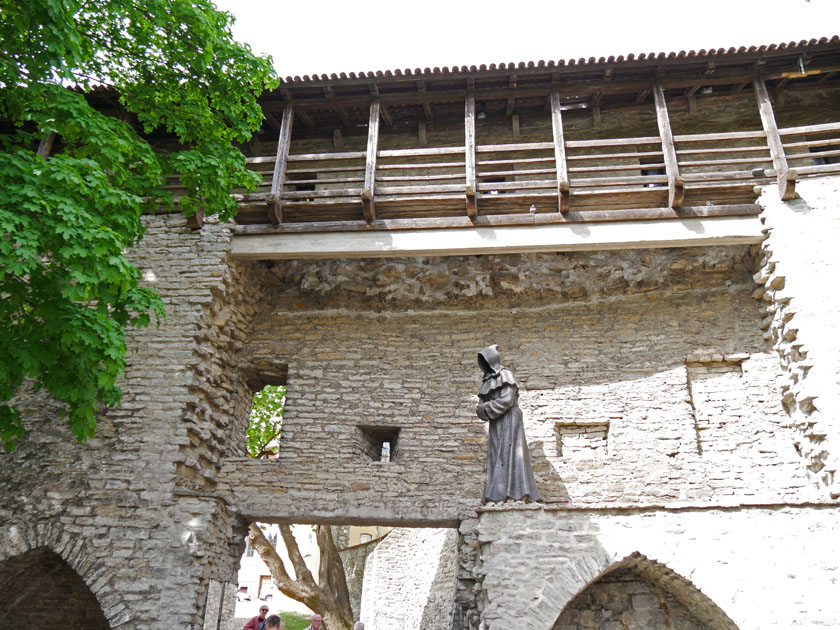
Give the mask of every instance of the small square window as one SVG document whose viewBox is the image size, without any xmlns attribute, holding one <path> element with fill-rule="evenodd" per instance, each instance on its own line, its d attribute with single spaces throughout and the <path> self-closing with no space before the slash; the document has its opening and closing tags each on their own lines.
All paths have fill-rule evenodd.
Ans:
<svg viewBox="0 0 840 630">
<path fill-rule="evenodd" d="M 398 438 L 400 429 L 397 427 L 358 425 L 357 427 L 360 438 L 361 446 L 362 451 L 373 461 L 380 462 L 385 462 L 394 461 L 398 453 Z"/>
</svg>

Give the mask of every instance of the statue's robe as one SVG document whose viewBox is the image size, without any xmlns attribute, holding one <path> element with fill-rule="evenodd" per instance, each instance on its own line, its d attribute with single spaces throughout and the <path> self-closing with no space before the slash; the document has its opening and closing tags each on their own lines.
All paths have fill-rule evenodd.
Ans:
<svg viewBox="0 0 840 630">
<path fill-rule="evenodd" d="M 502 502 L 508 500 L 541 501 L 532 470 L 524 429 L 522 413 L 518 406 L 518 386 L 512 373 L 501 366 L 495 346 L 490 346 L 479 354 L 479 363 L 485 373 L 483 382 L 479 392 L 479 403 L 476 410 L 478 416 L 489 423 L 488 452 L 486 468 L 486 480 L 482 504 L 489 501 Z"/>
</svg>

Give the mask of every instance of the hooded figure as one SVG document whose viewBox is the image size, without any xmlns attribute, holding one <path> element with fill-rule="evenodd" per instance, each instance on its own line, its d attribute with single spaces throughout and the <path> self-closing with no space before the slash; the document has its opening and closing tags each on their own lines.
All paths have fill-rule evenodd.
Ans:
<svg viewBox="0 0 840 630">
<path fill-rule="evenodd" d="M 522 413 L 518 406 L 518 386 L 512 373 L 501 365 L 497 345 L 491 345 L 478 353 L 478 363 L 484 373 L 476 413 L 482 420 L 489 421 L 488 455 L 486 466 L 486 482 L 482 502 L 503 502 L 507 500 L 542 501 L 534 479 L 524 430 Z"/>
</svg>

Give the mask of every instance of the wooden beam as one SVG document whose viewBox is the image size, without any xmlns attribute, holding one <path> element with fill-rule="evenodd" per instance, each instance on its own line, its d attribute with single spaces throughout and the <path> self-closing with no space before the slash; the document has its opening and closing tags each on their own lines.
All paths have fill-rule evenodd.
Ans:
<svg viewBox="0 0 840 630">
<path fill-rule="evenodd" d="M 264 112 L 264 116 L 265 120 L 274 131 L 279 134 L 281 126 L 280 123 L 272 113 L 268 112 Z"/>
<path fill-rule="evenodd" d="M 418 139 L 420 146 L 427 146 L 427 126 L 425 122 L 419 122 L 418 125 Z"/>
<path fill-rule="evenodd" d="M 343 151 L 344 147 L 344 142 L 341 130 L 337 128 L 333 130 L 333 139 L 334 147 L 336 151 Z"/>
<path fill-rule="evenodd" d="M 331 109 L 336 112 L 343 124 L 348 128 L 352 128 L 352 124 L 344 108 L 338 105 L 332 105 Z M 335 99 L 335 95 L 331 87 L 325 86 L 322 91 L 329 102 Z"/>
<path fill-rule="evenodd" d="M 370 104 L 368 131 L 368 138 L 366 158 L 364 187 L 361 195 L 363 214 L 366 221 L 371 222 L 376 219 L 375 206 L 375 178 L 378 143 L 380 112 L 380 102 L 378 98 L 373 98 Z"/>
<path fill-rule="evenodd" d="M 639 104 L 645 101 L 650 93 L 650 88 L 645 88 L 640 90 L 635 100 L 635 103 Z"/>
<path fill-rule="evenodd" d="M 421 80 L 418 80 L 416 86 L 417 84 L 417 91 L 421 98 L 424 112 L 427 122 L 431 122 L 433 119 L 433 117 L 430 105 L 423 97 L 425 97 L 426 93 L 425 81 Z"/>
<path fill-rule="evenodd" d="M 515 114 L 511 116 L 512 131 L 512 135 L 514 139 L 520 139 L 520 119 L 519 115 Z"/>
<path fill-rule="evenodd" d="M 393 119 L 388 108 L 384 105 L 382 105 L 380 100 L 380 116 L 389 129 L 393 128 Z M 380 95 L 378 86 L 375 82 L 369 83 L 369 90 L 372 97 L 379 98 Z"/>
<path fill-rule="evenodd" d="M 693 95 L 687 97 L 689 117 L 695 117 L 697 114 L 697 106 L 696 97 Z"/>
<path fill-rule="evenodd" d="M 601 124 L 601 108 L 597 106 L 592 108 L 593 126 L 595 129 L 600 128 Z"/>
<path fill-rule="evenodd" d="M 56 138 L 56 132 L 48 132 L 40 142 L 37 150 L 36 154 L 46 160 L 51 153 L 54 142 Z"/>
<path fill-rule="evenodd" d="M 205 215 L 203 205 L 197 209 L 195 213 L 187 218 L 187 223 L 189 228 L 193 230 L 202 230 L 204 223 Z"/>
<path fill-rule="evenodd" d="M 558 212 L 568 212 L 570 206 L 570 189 L 563 127 L 561 109 L 559 89 L 555 86 L 551 91 L 550 97 L 554 148 L 556 169 L 558 202 Z"/>
<path fill-rule="evenodd" d="M 511 96 L 507 98 L 506 109 L 506 116 L 510 117 L 513 113 L 515 105 L 515 96 Z M 515 89 L 517 84 L 517 76 L 515 73 L 510 75 L 509 80 L 509 88 Z"/>
<path fill-rule="evenodd" d="M 789 169 L 768 92 L 764 80 L 757 75 L 752 79 L 764 131 L 766 136 L 776 174 L 779 191 L 782 200 L 791 200 L 795 193 L 796 171 Z"/>
<path fill-rule="evenodd" d="M 684 198 L 684 181 L 680 175 L 672 131 L 663 89 L 660 83 L 656 83 L 653 87 L 653 91 L 657 116 L 657 120 L 662 144 L 663 155 L 668 183 L 668 207 L 675 208 L 681 206 Z"/>
<path fill-rule="evenodd" d="M 666 218 L 662 220 L 539 224 L 502 227 L 470 227 L 459 229 L 393 230 L 369 230 L 354 232 L 298 233 L 234 235 L 230 254 L 237 259 L 350 258 L 462 255 L 479 254 L 574 251 L 593 251 L 619 249 L 739 245 L 760 243 L 763 239 L 761 220 L 756 216 Z"/>
<path fill-rule="evenodd" d="M 477 227 L 497 227 L 558 224 L 572 222 L 598 222 L 643 221 L 685 218 L 700 218 L 734 216 L 758 216 L 762 208 L 756 204 L 741 204 L 684 206 L 677 208 L 633 208 L 606 210 L 592 210 L 570 211 L 564 217 L 555 212 L 524 213 L 491 215 L 486 213 L 473 220 L 463 216 L 387 219 L 377 219 L 371 223 L 361 220 L 287 222 L 277 226 L 258 224 L 235 225 L 235 235 L 376 231 L 422 230 L 433 229 L 459 229 Z"/>
<path fill-rule="evenodd" d="M 297 106 L 295 114 L 309 131 L 315 130 L 315 125 L 310 116 L 301 108 Z M 285 88 L 280 91 L 286 106 L 292 104 L 293 98 L 291 92 Z M 280 130 L 280 126 L 278 126 L 278 134 Z"/>
<path fill-rule="evenodd" d="M 473 220 L 477 215 L 477 206 L 476 193 L 477 189 L 476 168 L 475 143 L 475 121 L 476 117 L 475 104 L 474 87 L 468 86 L 465 102 L 465 155 L 466 185 L 465 190 L 467 215 Z"/>
<path fill-rule="evenodd" d="M 270 192 L 266 199 L 266 211 L 270 222 L 274 225 L 279 225 L 283 220 L 281 199 L 290 144 L 294 112 L 294 106 L 288 102 L 282 114 L 281 128 L 278 140 L 277 151 Z"/>
</svg>

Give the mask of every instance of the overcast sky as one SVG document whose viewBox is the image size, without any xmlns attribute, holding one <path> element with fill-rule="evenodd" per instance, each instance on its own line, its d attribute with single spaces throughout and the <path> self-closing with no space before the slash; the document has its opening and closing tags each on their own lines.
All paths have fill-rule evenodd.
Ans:
<svg viewBox="0 0 840 630">
<path fill-rule="evenodd" d="M 480 64 L 619 55 L 789 42 L 840 34 L 840 0 L 555 0 L 539 2 L 528 0 L 422 0 L 411 2 L 403 0 L 215 0 L 218 7 L 236 15 L 235 38 L 250 44 L 254 51 L 271 55 L 280 76 Z"/>
</svg>

